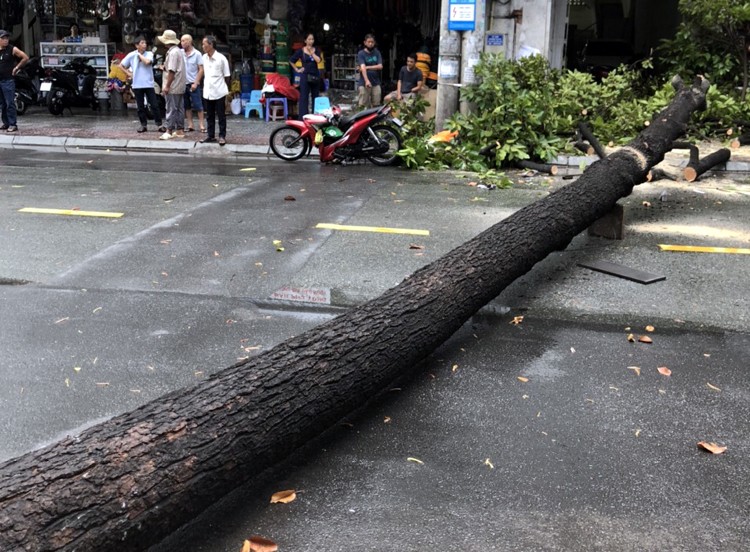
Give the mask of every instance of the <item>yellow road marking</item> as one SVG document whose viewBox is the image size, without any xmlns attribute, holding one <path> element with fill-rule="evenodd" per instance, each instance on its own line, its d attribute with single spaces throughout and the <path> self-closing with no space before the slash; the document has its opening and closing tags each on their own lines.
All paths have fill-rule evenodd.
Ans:
<svg viewBox="0 0 750 552">
<path fill-rule="evenodd" d="M 50 214 L 72 216 L 98 217 L 113 218 L 119 218 L 125 215 L 123 213 L 91 211 L 86 211 L 63 209 L 33 208 L 28 207 L 26 208 L 19 209 L 19 212 L 41 214 Z"/>
<path fill-rule="evenodd" d="M 326 223 L 318 223 L 315 228 L 348 231 L 373 232 L 396 234 L 405 234 L 412 235 L 429 236 L 429 231 L 427 230 L 391 228 L 379 227 L 342 225 Z"/>
<path fill-rule="evenodd" d="M 740 254 L 750 254 L 750 249 L 746 248 L 711 247 L 705 246 L 674 245 L 658 244 L 660 249 L 663 251 L 686 252 L 715 253 Z"/>
</svg>

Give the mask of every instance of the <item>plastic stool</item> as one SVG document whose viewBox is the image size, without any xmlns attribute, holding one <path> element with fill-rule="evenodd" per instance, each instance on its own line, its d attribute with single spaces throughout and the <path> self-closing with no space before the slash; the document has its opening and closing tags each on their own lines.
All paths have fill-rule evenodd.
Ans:
<svg viewBox="0 0 750 552">
<path fill-rule="evenodd" d="M 269 98 L 266 98 L 265 115 L 265 119 L 268 123 L 270 116 L 272 121 L 276 121 L 277 116 L 279 108 L 283 107 L 284 120 L 288 119 L 288 105 L 286 97 L 273 97 Z M 275 104 L 281 104 L 279 105 L 273 105 Z"/>
</svg>

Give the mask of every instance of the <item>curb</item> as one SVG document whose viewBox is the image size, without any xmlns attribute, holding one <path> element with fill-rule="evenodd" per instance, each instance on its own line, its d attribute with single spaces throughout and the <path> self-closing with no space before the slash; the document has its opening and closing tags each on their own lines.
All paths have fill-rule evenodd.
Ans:
<svg viewBox="0 0 750 552">
<path fill-rule="evenodd" d="M 68 150 L 108 150 L 141 153 L 145 151 L 156 153 L 199 154 L 203 155 L 213 151 L 230 153 L 236 155 L 270 155 L 270 147 L 261 145 L 233 144 L 229 143 L 224 146 L 216 144 L 203 144 L 199 142 L 174 140 L 174 141 L 124 139 L 105 139 L 70 137 L 30 136 L 14 136 L 0 135 L 0 147 L 7 147 L 15 149 L 42 148 L 52 147 Z"/>
</svg>

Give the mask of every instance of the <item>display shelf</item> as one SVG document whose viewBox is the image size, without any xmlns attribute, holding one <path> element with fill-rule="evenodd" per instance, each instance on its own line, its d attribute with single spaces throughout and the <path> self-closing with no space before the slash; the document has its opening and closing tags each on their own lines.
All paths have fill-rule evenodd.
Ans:
<svg viewBox="0 0 750 552">
<path fill-rule="evenodd" d="M 40 54 L 43 68 L 60 68 L 74 58 L 90 58 L 89 64 L 96 69 L 97 74 L 97 78 L 104 79 L 108 77 L 110 65 L 110 58 L 115 52 L 115 43 L 109 43 L 87 42 L 79 43 L 43 42 L 40 45 Z"/>
<path fill-rule="evenodd" d="M 332 66 L 332 87 L 346 89 L 355 89 L 358 76 L 356 62 L 358 56 L 351 54 L 334 54 Z"/>
</svg>

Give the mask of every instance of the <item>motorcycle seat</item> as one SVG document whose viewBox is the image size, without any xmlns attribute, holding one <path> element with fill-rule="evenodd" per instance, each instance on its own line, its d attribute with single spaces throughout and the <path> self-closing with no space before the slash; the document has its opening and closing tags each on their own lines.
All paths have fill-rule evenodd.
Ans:
<svg viewBox="0 0 750 552">
<path fill-rule="evenodd" d="M 339 126 L 345 128 L 349 126 L 356 121 L 370 115 L 378 112 L 382 107 L 375 107 L 373 108 L 367 109 L 350 116 L 343 117 L 340 119 Z"/>
</svg>

